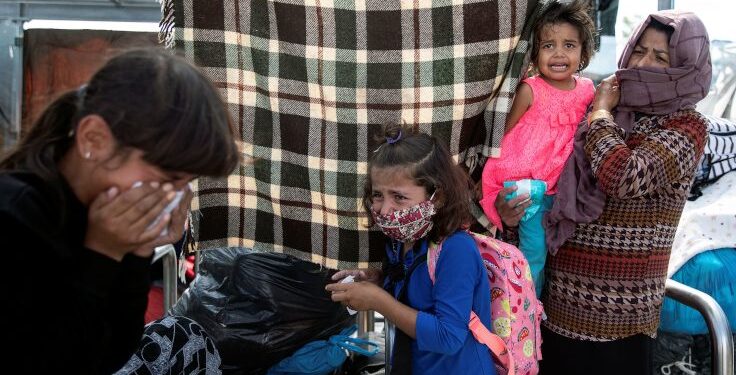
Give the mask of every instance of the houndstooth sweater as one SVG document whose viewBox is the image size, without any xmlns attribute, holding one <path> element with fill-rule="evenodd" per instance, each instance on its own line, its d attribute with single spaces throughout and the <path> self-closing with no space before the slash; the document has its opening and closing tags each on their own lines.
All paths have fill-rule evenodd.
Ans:
<svg viewBox="0 0 736 375">
<path fill-rule="evenodd" d="M 654 337 L 658 327 L 668 263 L 674 235 L 693 177 L 696 165 L 703 153 L 707 132 L 706 118 L 693 110 L 683 110 L 668 115 L 639 117 L 626 141 L 622 130 L 612 121 L 600 118 L 591 124 L 586 144 L 586 150 L 599 185 L 608 197 L 601 217 L 592 223 L 578 225 L 573 237 L 566 242 L 555 256 L 548 256 L 546 285 L 543 298 L 547 319 L 544 324 L 555 333 L 576 339 L 599 341 L 610 341 L 641 333 Z"/>
</svg>

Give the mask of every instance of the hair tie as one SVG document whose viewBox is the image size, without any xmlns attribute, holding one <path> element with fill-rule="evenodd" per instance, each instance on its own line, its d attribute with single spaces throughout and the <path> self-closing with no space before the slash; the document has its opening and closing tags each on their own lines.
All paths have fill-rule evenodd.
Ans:
<svg viewBox="0 0 736 375">
<path fill-rule="evenodd" d="M 401 128 L 395 138 L 387 137 L 386 138 L 387 143 L 390 144 L 394 144 L 400 140 L 402 136 L 402 133 Z"/>
</svg>

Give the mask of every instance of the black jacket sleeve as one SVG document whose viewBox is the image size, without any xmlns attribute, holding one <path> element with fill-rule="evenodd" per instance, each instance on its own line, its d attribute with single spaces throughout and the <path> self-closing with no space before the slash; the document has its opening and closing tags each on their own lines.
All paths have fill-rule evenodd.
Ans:
<svg viewBox="0 0 736 375">
<path fill-rule="evenodd" d="M 1 289 L 7 307 L 0 310 L 8 328 L 3 336 L 8 342 L 2 356 L 3 363 L 17 370 L 11 373 L 65 373 L 86 374 L 109 373 L 120 368 L 134 352 L 141 338 L 149 283 L 150 260 L 129 256 L 120 262 L 83 247 L 80 239 L 86 229 L 72 226 L 65 229 L 66 233 L 57 233 L 45 210 L 37 208 L 38 200 L 33 194 L 22 194 L 9 205 L 0 206 L 0 234 L 5 274 Z M 73 236 L 68 231 L 81 231 Z"/>
</svg>

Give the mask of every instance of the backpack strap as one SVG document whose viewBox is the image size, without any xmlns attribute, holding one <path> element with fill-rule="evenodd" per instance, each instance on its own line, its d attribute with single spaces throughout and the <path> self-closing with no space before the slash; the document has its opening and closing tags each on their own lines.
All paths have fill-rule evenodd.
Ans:
<svg viewBox="0 0 736 375">
<path fill-rule="evenodd" d="M 514 360 L 505 343 L 499 336 L 489 331 L 487 327 L 482 322 L 475 312 L 471 311 L 468 326 L 476 341 L 487 346 L 492 353 L 495 361 L 498 361 L 501 366 L 508 370 L 508 375 L 515 375 Z M 429 276 L 433 284 L 435 283 L 435 273 L 436 267 L 442 248 L 442 242 L 438 243 L 430 242 L 428 246 L 427 255 L 427 263 Z M 468 232 L 475 240 L 476 238 L 474 233 Z"/>
<path fill-rule="evenodd" d="M 487 346 L 493 354 L 495 362 L 496 360 L 503 368 L 508 369 L 508 375 L 515 375 L 515 367 L 514 360 L 505 343 L 499 336 L 489 331 L 485 325 L 481 321 L 479 317 L 475 313 L 471 311 L 471 316 L 468 326 L 475 339 L 479 342 Z"/>
<path fill-rule="evenodd" d="M 440 253 L 442 249 L 442 241 L 438 244 L 433 242 L 429 242 L 428 247 L 427 254 L 427 258 L 426 258 L 429 275 L 433 285 L 435 282 L 435 271 L 437 262 L 439 258 Z"/>
</svg>

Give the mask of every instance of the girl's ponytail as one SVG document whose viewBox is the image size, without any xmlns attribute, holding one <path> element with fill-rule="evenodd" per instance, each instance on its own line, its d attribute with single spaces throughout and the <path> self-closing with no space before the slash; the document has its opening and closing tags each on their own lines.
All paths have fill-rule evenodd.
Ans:
<svg viewBox="0 0 736 375">
<path fill-rule="evenodd" d="M 57 164 L 73 144 L 73 122 L 77 120 L 78 108 L 79 103 L 77 91 L 69 91 L 58 98 L 47 107 L 29 131 L 23 137 L 17 146 L 0 161 L 0 171 L 7 170 L 20 170 L 30 172 L 46 180 L 51 180 L 57 178 L 59 174 Z"/>
</svg>

